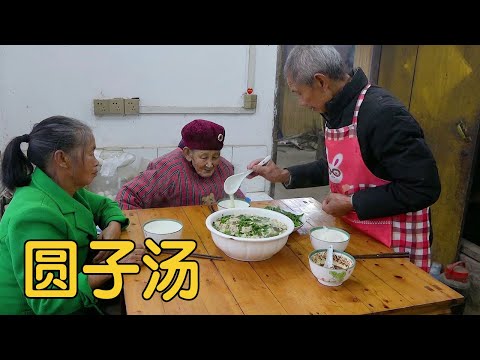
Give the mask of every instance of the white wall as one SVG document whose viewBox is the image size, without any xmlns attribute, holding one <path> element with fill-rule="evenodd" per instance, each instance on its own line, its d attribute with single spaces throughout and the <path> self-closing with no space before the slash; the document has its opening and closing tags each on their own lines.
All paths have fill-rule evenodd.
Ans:
<svg viewBox="0 0 480 360">
<path fill-rule="evenodd" d="M 0 46 L 0 147 L 2 151 L 12 137 L 30 132 L 33 124 L 49 116 L 59 114 L 81 119 L 93 128 L 98 148 L 114 146 L 128 148 L 138 156 L 152 158 L 179 144 L 181 127 L 191 120 L 201 118 L 217 122 L 226 128 L 225 150 L 221 154 L 232 161 L 237 172 L 245 171 L 248 161 L 271 154 L 276 68 L 277 46 L 257 45 L 256 50 L 254 92 L 258 97 L 256 113 L 252 114 L 142 114 L 134 116 L 95 116 L 93 112 L 93 98 L 139 97 L 142 106 L 227 107 L 240 107 L 244 104 L 242 96 L 247 87 L 248 63 L 248 45 L 220 45 L 212 46 L 194 45 L 166 46 L 162 45 L 72 46 L 59 45 L 55 46 Z M 246 182 L 241 188 L 246 191 L 268 191 L 269 184 L 263 180 L 255 179 Z"/>
</svg>

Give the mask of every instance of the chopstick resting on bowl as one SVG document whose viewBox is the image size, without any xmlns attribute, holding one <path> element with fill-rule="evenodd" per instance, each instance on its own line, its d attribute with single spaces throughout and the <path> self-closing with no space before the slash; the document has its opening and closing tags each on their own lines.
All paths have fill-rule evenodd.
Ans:
<svg viewBox="0 0 480 360">
<path fill-rule="evenodd" d="M 196 253 L 194 252 L 189 255 L 190 257 L 194 257 L 207 259 L 214 260 L 220 260 L 224 261 L 224 258 L 220 256 L 209 255 L 205 254 Z M 175 254 L 179 252 L 173 249 L 163 249 L 162 247 L 162 253 Z"/>
<path fill-rule="evenodd" d="M 371 254 L 353 255 L 355 259 L 369 259 L 388 258 L 409 258 L 410 254 L 407 252 L 400 252 L 396 253 L 385 253 Z"/>
</svg>

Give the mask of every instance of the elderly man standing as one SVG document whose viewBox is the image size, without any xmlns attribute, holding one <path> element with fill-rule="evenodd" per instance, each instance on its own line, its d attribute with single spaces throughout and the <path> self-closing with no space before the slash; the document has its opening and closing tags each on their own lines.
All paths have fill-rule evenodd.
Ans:
<svg viewBox="0 0 480 360">
<path fill-rule="evenodd" d="M 176 149 L 150 162 L 146 170 L 122 187 L 118 193 L 116 199 L 122 209 L 133 209 L 192 205 L 209 205 L 226 196 L 223 186 L 225 179 L 234 174 L 234 169 L 232 164 L 221 156 L 220 152 L 223 147 L 225 138 L 225 130 L 223 126 L 207 120 L 197 119 L 184 126 L 181 132 L 182 138 Z M 234 196 L 244 198 L 243 193 L 239 190 Z"/>
<path fill-rule="evenodd" d="M 323 210 L 330 215 L 341 217 L 346 222 L 398 252 L 409 252 L 411 262 L 428 272 L 431 264 L 430 248 L 432 237 L 430 217 L 430 206 L 436 202 L 441 192 L 441 186 L 435 159 L 425 140 L 423 132 L 418 123 L 401 102 L 384 89 L 370 84 L 361 68 L 348 72 L 340 55 L 333 46 L 308 45 L 295 47 L 290 53 L 286 61 L 284 72 L 290 90 L 298 96 L 300 104 L 321 113 L 326 121 L 325 140 L 327 158 L 310 163 L 282 169 L 272 162 L 265 166 L 258 166 L 258 159 L 247 166 L 255 171 L 251 176 L 261 175 L 270 181 L 283 183 L 286 189 L 330 185 L 331 192 L 322 203 Z"/>
</svg>

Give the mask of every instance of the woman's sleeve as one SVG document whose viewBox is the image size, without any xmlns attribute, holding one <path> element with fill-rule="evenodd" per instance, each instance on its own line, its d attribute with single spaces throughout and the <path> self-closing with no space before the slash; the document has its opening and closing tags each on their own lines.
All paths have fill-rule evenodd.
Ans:
<svg viewBox="0 0 480 360">
<path fill-rule="evenodd" d="M 25 271 L 26 267 L 25 258 L 25 244 L 30 240 L 40 240 L 44 242 L 68 241 L 67 236 L 67 226 L 64 219 L 55 212 L 48 208 L 43 207 L 26 210 L 21 216 L 11 219 L 9 226 L 7 246 L 10 252 L 15 277 L 21 290 L 25 295 Z M 79 264 L 75 264 L 77 267 L 77 291 L 74 297 L 68 298 L 55 298 L 51 297 L 35 298 L 31 298 L 25 297 L 27 302 L 35 314 L 70 314 L 83 308 L 95 306 L 96 300 L 88 283 L 88 277 L 78 269 Z M 52 289 L 61 289 L 51 282 L 45 290 L 47 292 Z M 34 280 L 35 284 L 45 280 L 45 277 L 37 281 L 34 272 L 32 276 Z M 64 264 L 67 268 L 74 264 Z M 34 265 L 29 267 L 34 271 Z M 69 282 L 68 275 L 66 281 L 67 284 Z M 36 289 L 33 283 L 31 288 Z M 40 243 L 38 249 L 42 249 Z"/>
<path fill-rule="evenodd" d="M 81 194 L 84 198 L 89 204 L 94 216 L 95 222 L 97 224 L 103 229 L 112 221 L 116 221 L 122 224 L 122 230 L 126 228 L 129 224 L 129 219 L 125 216 L 123 212 L 120 208 L 117 202 L 110 199 L 106 197 L 96 194 L 85 189 L 83 189 Z"/>
</svg>

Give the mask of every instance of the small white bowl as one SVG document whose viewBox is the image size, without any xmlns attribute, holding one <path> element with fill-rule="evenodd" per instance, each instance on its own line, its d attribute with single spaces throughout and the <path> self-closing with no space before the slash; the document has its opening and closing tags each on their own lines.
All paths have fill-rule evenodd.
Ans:
<svg viewBox="0 0 480 360">
<path fill-rule="evenodd" d="M 143 227 L 145 238 L 151 238 L 158 244 L 161 240 L 166 239 L 179 239 L 182 237 L 183 229 L 183 223 L 177 220 L 173 219 L 166 219 L 154 219 L 147 222 L 143 225 Z"/>
<path fill-rule="evenodd" d="M 331 244 L 334 250 L 340 251 L 344 251 L 347 247 L 350 240 L 350 234 L 347 232 L 339 228 L 322 226 L 323 227 L 315 227 L 310 230 L 310 240 L 312 245 L 315 250 L 322 249 L 328 249 Z"/>
<path fill-rule="evenodd" d="M 310 269 L 320 283 L 327 286 L 339 286 L 349 278 L 354 270 L 356 263 L 356 261 L 354 257 L 348 253 L 334 250 L 333 257 L 333 261 L 334 269 L 329 269 L 324 267 L 327 251 L 327 249 L 313 250 L 309 255 L 309 259 Z"/>
<path fill-rule="evenodd" d="M 218 210 L 228 209 L 232 208 L 231 200 L 229 199 L 221 199 L 217 204 Z M 250 205 L 246 200 L 240 199 L 234 199 L 234 208 L 246 208 L 250 207 Z"/>
</svg>

